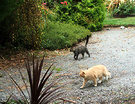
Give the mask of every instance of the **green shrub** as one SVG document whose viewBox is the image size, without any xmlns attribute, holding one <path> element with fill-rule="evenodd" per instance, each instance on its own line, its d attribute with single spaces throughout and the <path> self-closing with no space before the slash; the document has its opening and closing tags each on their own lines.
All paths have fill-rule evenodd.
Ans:
<svg viewBox="0 0 135 104">
<path fill-rule="evenodd" d="M 4 18 L 2 22 L 1 21 L 0 30 L 1 34 L 0 37 L 2 40 L 1 42 L 0 40 L 0 45 L 12 48 L 13 47 L 24 47 L 28 49 L 39 49 L 40 47 L 41 42 L 42 28 L 44 24 L 43 23 L 41 12 L 37 4 L 38 3 L 33 0 L 29 0 L 31 1 L 23 1 L 23 3 L 17 6 L 8 16 Z M 10 5 L 10 0 L 9 3 Z"/>
<path fill-rule="evenodd" d="M 113 15 L 120 14 L 118 15 L 123 15 L 127 16 L 135 13 L 135 5 L 132 3 L 128 1 L 124 3 L 122 3 L 118 6 L 120 7 L 115 8 L 112 13 Z"/>
<path fill-rule="evenodd" d="M 2 22 L 3 21 L 5 17 L 9 16 L 11 13 L 12 12 L 18 7 L 18 5 L 22 4 L 23 2 L 23 0 L 1 0 L 0 7 L 0 22 Z"/>
<path fill-rule="evenodd" d="M 103 21 L 105 18 L 105 8 L 103 0 L 83 0 L 80 2 L 72 2 L 72 0 L 68 0 L 66 5 L 59 3 L 58 2 L 56 6 L 55 7 L 55 12 L 59 14 L 58 16 L 58 20 L 65 23 L 71 23 L 71 22 L 75 24 L 78 24 L 84 26 L 90 30 L 93 31 L 101 30 L 103 26 Z"/>
<path fill-rule="evenodd" d="M 13 13 L 17 7 L 21 5 L 23 2 L 23 0 L 18 0 L 20 1 L 16 0 L 1 0 L 0 7 L 0 34 L 1 32 L 0 37 L 0 49 L 5 48 L 5 47 L 4 45 L 12 47 L 15 47 L 11 44 L 11 39 L 12 41 L 11 37 L 13 36 L 9 35 L 13 29 L 11 25 L 11 23 L 12 25 L 14 20 L 15 22 L 15 18 L 13 18 Z M 7 43 L 9 43 L 10 41 L 10 44 Z M 15 15 L 14 17 L 16 17 Z"/>
<path fill-rule="evenodd" d="M 90 37 L 91 33 L 88 29 L 84 29 L 86 28 L 78 25 L 66 24 L 58 22 L 54 23 L 55 22 L 49 22 L 46 26 L 44 30 L 45 30 L 44 33 L 44 34 L 42 38 L 43 39 L 41 44 L 42 46 L 42 48 L 54 50 L 57 49 L 59 49 L 71 46 L 76 43 L 80 40 L 84 39 L 88 34 Z"/>
<path fill-rule="evenodd" d="M 84 27 L 71 24 L 67 24 L 56 22 L 48 22 L 51 21 L 55 21 L 55 20 L 57 17 L 57 15 L 50 10 L 48 8 L 43 10 L 40 12 L 39 8 L 36 7 L 38 6 L 34 4 L 36 3 L 30 2 L 31 6 L 27 5 L 30 3 L 23 3 L 23 5 L 20 5 L 13 14 L 13 15 L 8 16 L 11 17 L 4 20 L 3 23 L 4 27 L 1 27 L 1 30 L 3 30 L 3 32 L 1 36 L 0 35 L 1 39 L 6 40 L 5 42 L 6 46 L 10 46 L 12 48 L 18 49 L 18 47 L 23 47 L 29 49 L 33 48 L 38 49 L 46 48 L 49 49 L 53 50 L 55 49 L 59 49 L 63 48 L 68 47 L 78 42 L 78 40 L 84 39 L 86 36 L 87 35 L 91 35 L 90 31 Z M 4 47 L 1 41 L 0 48 Z M 46 18 L 42 18 L 43 15 Z M 41 13 L 42 13 L 42 15 L 41 17 Z"/>
</svg>

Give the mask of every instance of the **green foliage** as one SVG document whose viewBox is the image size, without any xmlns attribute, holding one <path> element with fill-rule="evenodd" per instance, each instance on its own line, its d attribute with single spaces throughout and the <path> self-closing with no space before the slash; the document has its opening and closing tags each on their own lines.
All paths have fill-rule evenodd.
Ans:
<svg viewBox="0 0 135 104">
<path fill-rule="evenodd" d="M 41 45 L 43 46 L 42 48 L 54 50 L 57 49 L 59 49 L 71 46 L 76 43 L 77 43 L 79 39 L 80 40 L 84 39 L 87 35 L 91 35 L 91 32 L 87 29 L 84 28 L 84 27 L 77 25 L 70 24 L 66 24 L 58 22 L 54 23 L 55 22 L 50 22 L 45 25 L 47 26 L 43 28 L 45 28 L 44 34 L 42 38 L 43 39 Z"/>
<path fill-rule="evenodd" d="M 82 0 L 82 2 L 72 2 L 68 1 L 67 4 L 68 5 L 64 5 L 59 3 L 55 6 L 55 12 L 59 14 L 58 16 L 58 20 L 65 23 L 69 23 L 73 22 L 72 23 L 81 25 L 86 27 L 87 28 L 92 31 L 101 30 L 103 25 L 104 24 L 102 24 L 105 17 L 105 8 L 103 0 L 95 0 L 97 1 L 89 0 Z"/>
<path fill-rule="evenodd" d="M 89 1 L 91 0 L 74 0 L 76 1 L 71 0 L 67 0 L 67 3 L 62 3 L 64 4 L 60 3 L 64 1 L 60 0 L 53 1 L 55 0 L 50 0 L 44 1 L 48 4 L 42 8 L 43 4 L 42 6 L 41 0 L 37 1 L 33 0 L 26 1 L 28 0 L 20 0 L 23 2 L 18 5 L 16 0 L 15 4 L 17 5 L 9 15 L 9 16 L 3 19 L 0 26 L 1 38 L 0 44 L 0 48 L 7 47 L 7 46 L 16 49 L 23 47 L 29 49 L 33 48 L 34 49 L 40 49 L 45 48 L 54 50 L 55 49 L 59 49 L 71 46 L 76 43 L 80 40 L 85 38 L 87 34 L 91 34 L 88 30 L 94 31 L 99 30 L 101 29 L 103 25 L 102 23 L 104 19 L 104 7 L 103 0 Z M 81 25 L 85 27 L 85 28 L 79 26 L 77 25 Z M 55 22 L 58 21 L 60 22 Z M 61 22 L 63 23 L 58 23 Z"/>
<path fill-rule="evenodd" d="M 63 70 L 61 68 L 57 68 L 56 71 L 58 72 Z"/>
<path fill-rule="evenodd" d="M 106 13 L 106 17 L 104 23 L 103 22 L 104 26 L 134 26 L 135 24 L 135 17 L 119 18 L 115 18 L 110 14 L 112 13 Z"/>
<path fill-rule="evenodd" d="M 64 69 L 53 67 L 52 71 L 53 70 L 56 70 L 57 73 L 63 70 Z"/>
<path fill-rule="evenodd" d="M 40 10 L 38 6 L 37 7 L 37 2 L 36 2 L 33 0 L 28 0 L 30 1 L 25 1 L 16 8 L 8 17 L 4 18 L 4 19 L 1 23 L 0 28 L 1 34 L 0 38 L 3 40 L 0 43 L 0 44 L 4 46 L 15 47 L 24 47 L 28 49 L 32 48 L 36 49 L 40 48 L 41 38 L 42 32 L 43 22 Z"/>
<path fill-rule="evenodd" d="M 9 27 L 11 27 L 10 24 L 12 24 L 14 20 L 13 15 L 14 10 L 20 5 L 23 3 L 23 0 L 18 0 L 20 1 L 16 0 L 1 0 L 0 7 L 0 34 L 1 32 L 0 36 L 0 40 L 1 38 L 0 43 L 0 49 L 4 47 L 5 44 L 7 46 L 7 43 L 9 47 L 13 47 L 13 45 L 11 44 L 9 44 L 8 43 L 9 41 L 11 41 L 10 36 L 11 35 L 9 35 L 12 30 L 13 29 Z"/>
<path fill-rule="evenodd" d="M 135 5 L 129 1 L 125 2 L 127 3 L 122 3 L 118 6 L 120 7 L 115 8 L 112 13 L 113 15 L 120 14 L 118 15 L 123 15 L 127 16 L 132 14 L 135 13 Z"/>
<path fill-rule="evenodd" d="M 22 4 L 23 0 L 1 0 L 0 7 L 0 22 L 2 22 L 3 21 L 5 17 L 9 16 L 11 13 L 12 12 L 18 7 L 18 5 Z"/>
</svg>

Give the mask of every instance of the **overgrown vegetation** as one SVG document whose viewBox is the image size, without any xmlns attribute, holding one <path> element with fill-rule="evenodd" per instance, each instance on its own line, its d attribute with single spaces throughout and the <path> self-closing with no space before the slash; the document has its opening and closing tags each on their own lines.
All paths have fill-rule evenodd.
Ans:
<svg viewBox="0 0 135 104">
<path fill-rule="evenodd" d="M 133 0 L 108 0 L 106 3 L 107 11 L 113 13 L 111 14 L 115 17 L 119 17 L 120 18 L 130 16 L 135 14 L 135 4 Z"/>
<path fill-rule="evenodd" d="M 54 50 L 55 49 L 59 49 L 63 48 L 68 47 L 76 43 L 82 39 L 86 39 L 84 38 L 88 35 L 91 36 L 91 32 L 87 29 L 84 28 L 84 27 L 77 25 L 69 24 L 65 24 L 58 22 L 49 22 L 45 28 L 45 33 L 42 38 L 43 38 L 43 39 L 42 43 L 41 43 L 43 47 L 42 48 L 46 49 L 50 49 Z"/>
<path fill-rule="evenodd" d="M 12 11 L 10 15 L 9 16 L 4 18 L 4 19 L 1 23 L 0 27 L 1 33 L 0 38 L 3 40 L 0 43 L 2 44 L 0 45 L 5 45 L 11 47 L 24 47 L 28 49 L 34 48 L 38 49 L 38 47 L 40 47 L 42 31 L 43 30 L 42 27 L 43 24 L 42 17 L 40 10 L 38 7 L 38 2 L 36 2 L 32 0 L 27 1 L 27 0 L 26 1 L 22 1 L 20 5 L 18 5 L 16 9 Z M 14 1 L 17 2 L 18 2 L 18 0 Z"/>
<path fill-rule="evenodd" d="M 52 0 L 48 0 L 44 3 L 40 0 L 37 1 L 33 0 L 22 0 L 21 3 L 17 0 L 13 0 L 15 4 L 20 3 L 14 7 L 16 8 L 11 9 L 9 14 L 2 17 L 0 23 L 1 23 L 0 28 L 1 35 L 0 36 L 1 39 L 0 44 L 0 48 L 3 49 L 11 47 L 9 48 L 19 49 L 23 47 L 27 49 L 40 49 L 47 48 L 52 50 L 57 49 L 68 47 L 74 44 L 79 40 L 83 40 L 86 35 L 90 35 L 91 33 L 87 31 L 92 31 L 101 30 L 103 26 L 104 14 L 104 7 L 103 0 L 89 1 L 91 0 L 77 0 L 73 1 L 73 0 L 62 1 L 56 0 L 57 1 Z M 6 3 L 10 2 L 12 1 L 5 0 Z M 7 5 L 5 4 L 5 9 Z M 52 25 L 55 24 L 56 26 Z M 82 26 L 77 26 L 80 25 Z"/>
<path fill-rule="evenodd" d="M 134 26 L 135 24 L 135 20 L 134 22 L 135 18 L 135 2 L 131 0 L 108 0 L 106 3 L 107 11 L 103 25 L 106 26 Z"/>
<path fill-rule="evenodd" d="M 81 0 L 80 2 L 76 2 L 72 0 L 67 0 L 67 2 L 65 4 L 61 2 L 60 4 L 59 2 L 55 5 L 54 9 L 55 7 L 54 11 L 58 14 L 58 20 L 65 23 L 70 23 L 77 24 L 83 26 L 87 28 L 91 31 L 94 31 L 101 30 L 103 26 L 103 24 L 102 24 L 105 17 L 105 7 L 103 1 L 104 0 L 98 0 L 94 1 L 88 0 Z"/>
<path fill-rule="evenodd" d="M 103 26 L 135 26 L 135 17 L 131 17 L 121 18 L 114 18 L 112 14 L 111 16 L 111 13 L 107 12 L 106 15 L 106 16 L 105 20 L 103 24 L 105 25 Z"/>
<path fill-rule="evenodd" d="M 135 5 L 129 1 L 128 1 L 124 3 L 122 3 L 118 6 L 120 7 L 114 9 L 112 13 L 114 15 L 122 15 L 129 16 L 135 13 Z"/>
</svg>

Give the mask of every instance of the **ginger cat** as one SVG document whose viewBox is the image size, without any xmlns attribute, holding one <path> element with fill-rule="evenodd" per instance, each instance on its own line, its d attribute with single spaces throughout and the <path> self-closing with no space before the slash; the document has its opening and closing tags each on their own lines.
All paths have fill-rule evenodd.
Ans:
<svg viewBox="0 0 135 104">
<path fill-rule="evenodd" d="M 88 80 L 92 80 L 94 82 L 94 86 L 97 86 L 97 80 L 99 79 L 98 83 L 101 83 L 102 82 L 102 78 L 105 77 L 107 81 L 109 77 L 110 78 L 111 78 L 111 74 L 104 65 L 98 65 L 94 66 L 90 68 L 87 70 L 81 70 L 80 74 L 79 75 L 79 76 L 84 78 L 83 85 L 79 88 L 83 88 L 87 82 Z"/>
</svg>

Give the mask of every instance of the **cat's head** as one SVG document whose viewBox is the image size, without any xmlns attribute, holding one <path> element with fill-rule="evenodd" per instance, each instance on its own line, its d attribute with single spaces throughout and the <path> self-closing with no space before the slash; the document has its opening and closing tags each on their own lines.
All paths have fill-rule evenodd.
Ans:
<svg viewBox="0 0 135 104">
<path fill-rule="evenodd" d="M 83 70 L 79 70 L 81 71 L 79 75 L 81 77 L 85 77 L 85 72 Z"/>
<path fill-rule="evenodd" d="M 74 52 L 74 50 L 72 46 L 70 49 L 70 52 Z"/>
</svg>

